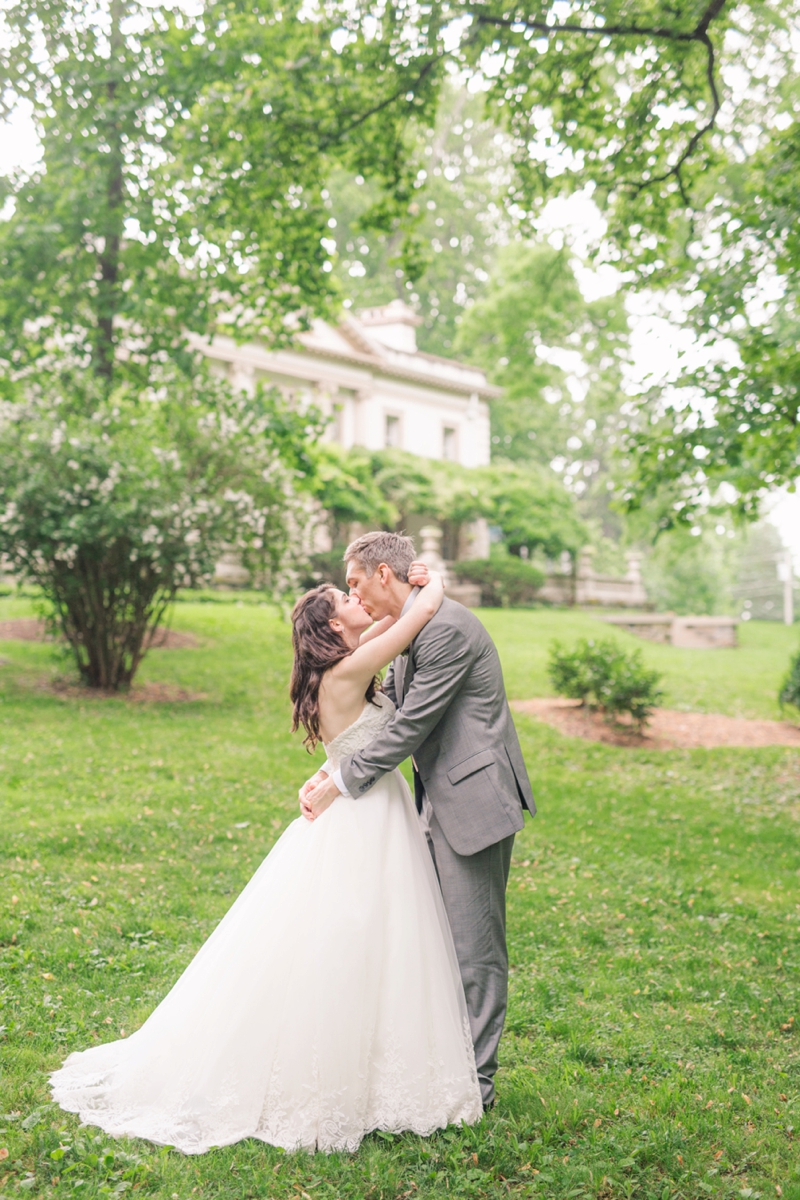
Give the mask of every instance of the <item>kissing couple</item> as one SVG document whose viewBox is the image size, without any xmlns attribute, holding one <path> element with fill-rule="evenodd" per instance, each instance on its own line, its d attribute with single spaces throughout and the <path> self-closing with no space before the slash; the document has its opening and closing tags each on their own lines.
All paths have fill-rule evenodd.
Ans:
<svg viewBox="0 0 800 1200">
<path fill-rule="evenodd" d="M 445 596 L 442 577 L 415 560 L 412 541 L 396 533 L 372 532 L 351 543 L 345 555 L 349 596 L 328 583 L 302 595 L 293 609 L 293 729 L 303 725 L 309 750 L 322 740 L 328 761 L 300 790 L 301 816 L 291 823 L 213 933 L 144 1025 L 131 1037 L 72 1054 L 51 1078 L 54 1101 L 114 1136 L 136 1136 L 193 1154 L 250 1137 L 290 1150 L 354 1151 L 369 1131 L 430 1133 L 451 1123 L 474 1123 L 495 1103 L 494 1078 L 507 1001 L 505 895 L 514 837 L 523 825 L 523 808 L 535 813 L 531 788 L 507 702 L 497 650 L 476 616 Z M 397 768 L 412 758 L 415 799 Z M 382 688 L 377 673 L 389 666 Z"/>
</svg>

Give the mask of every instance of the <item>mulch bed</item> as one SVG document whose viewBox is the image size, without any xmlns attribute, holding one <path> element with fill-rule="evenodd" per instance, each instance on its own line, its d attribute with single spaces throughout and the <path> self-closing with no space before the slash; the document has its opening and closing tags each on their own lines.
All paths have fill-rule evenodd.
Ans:
<svg viewBox="0 0 800 1200">
<path fill-rule="evenodd" d="M 52 639 L 47 634 L 44 622 L 36 618 L 21 618 L 13 620 L 0 621 L 0 640 L 47 641 Z M 150 649 L 173 649 L 196 648 L 199 644 L 198 639 L 191 634 L 161 627 L 156 630 L 150 642 Z"/>
<path fill-rule="evenodd" d="M 579 701 L 548 698 L 512 701 L 511 708 L 543 721 L 566 735 L 621 746 L 658 749 L 736 747 L 760 747 L 772 745 L 800 747 L 800 727 L 789 722 L 754 719 L 662 709 L 654 710 L 644 734 L 639 734 L 629 726 L 606 720 L 601 714 L 582 707 Z"/>
<path fill-rule="evenodd" d="M 129 702 L 160 703 L 174 703 L 203 701 L 208 698 L 206 693 L 193 692 L 172 683 L 154 681 L 134 684 L 128 692 L 115 692 L 85 687 L 62 679 L 47 680 L 38 683 L 40 689 L 58 697 L 71 699 L 96 700 L 115 699 Z"/>
<path fill-rule="evenodd" d="M 44 681 L 39 680 L 34 686 L 63 698 L 76 698 L 89 700 L 104 699 L 123 699 L 130 702 L 188 702 L 208 699 L 205 693 L 195 693 L 174 684 L 162 682 L 135 683 L 128 693 L 108 692 L 84 687 L 66 680 L 52 679 Z M 0 639 L 30 641 L 53 641 L 46 631 L 45 623 L 37 618 L 21 618 L 0 622 Z M 194 635 L 169 629 L 158 628 L 150 643 L 150 649 L 177 649 L 196 648 L 200 643 Z M 11 664 L 9 660 L 0 657 L 0 666 Z"/>
</svg>

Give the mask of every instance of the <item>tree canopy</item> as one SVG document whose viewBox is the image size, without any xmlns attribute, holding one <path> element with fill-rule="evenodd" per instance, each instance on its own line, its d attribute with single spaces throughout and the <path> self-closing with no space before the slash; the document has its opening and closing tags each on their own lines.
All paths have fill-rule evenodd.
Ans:
<svg viewBox="0 0 800 1200">
<path fill-rule="evenodd" d="M 435 98 L 436 77 L 393 48 L 401 35 L 398 14 L 388 9 L 374 34 L 332 48 L 337 13 L 301 20 L 301 2 L 242 4 L 210 0 L 191 16 L 169 5 L 113 0 L 91 7 L 74 0 L 13 0 L 4 10 L 5 35 L 0 52 L 0 93 L 6 113 L 22 98 L 30 103 L 43 140 L 44 160 L 29 178 L 11 177 L 0 184 L 0 203 L 12 201 L 12 215 L 0 224 L 0 267 L 4 281 L 0 303 L 0 355 L 16 373 L 66 346 L 82 354 L 109 386 L 120 369 L 146 376 L 148 363 L 182 354 L 187 329 L 206 335 L 221 327 L 274 338 L 287 335 L 286 317 L 302 323 L 331 303 L 327 178 L 335 161 L 366 172 L 379 185 L 373 221 L 386 220 L 413 186 L 404 138 L 409 111 L 424 110 Z"/>
<path fill-rule="evenodd" d="M 624 411 L 627 399 L 622 389 L 622 365 L 628 351 L 628 325 L 623 296 L 617 295 L 587 303 L 580 291 L 569 249 L 515 241 L 501 251 L 485 294 L 466 310 L 458 331 L 456 347 L 486 368 L 492 380 L 503 388 L 502 396 L 491 403 L 493 457 L 557 469 L 567 488 L 578 498 L 580 515 L 593 523 L 593 538 L 620 536 L 620 518 L 609 507 L 612 471 L 627 421 Z"/>
<path fill-rule="evenodd" d="M 185 331 L 282 339 L 317 313 L 333 312 L 342 291 L 336 252 L 351 280 L 370 276 L 358 237 L 372 229 L 383 239 L 381 255 L 407 293 L 430 270 L 425 292 L 429 326 L 421 338 L 452 340 L 459 305 L 479 296 L 482 266 L 465 265 L 467 241 L 493 260 L 496 238 L 478 218 L 496 206 L 498 228 L 510 220 L 527 235 L 545 199 L 586 187 L 599 203 L 609 223 L 603 253 L 637 285 L 670 283 L 694 298 L 690 321 L 721 355 L 687 382 L 701 400 L 683 409 L 660 397 L 646 397 L 631 436 L 638 472 L 627 492 L 631 505 L 668 492 L 667 522 L 688 519 L 722 477 L 733 482 L 742 511 L 752 511 L 762 488 L 790 479 L 797 472 L 796 316 L 797 239 L 793 219 L 798 170 L 790 27 L 795 13 L 755 0 L 733 7 L 717 0 L 676 8 L 666 0 L 588 0 L 584 4 L 495 2 L 367 5 L 335 3 L 313 10 L 299 0 L 206 0 L 189 10 L 129 0 L 8 0 L 0 43 L 2 113 L 27 100 L 43 139 L 44 161 L 30 176 L 2 180 L 0 350 L 5 382 L 52 362 L 66 349 L 81 356 L 110 390 L 119 372 L 145 383 L 152 365 L 168 357 L 187 366 Z M 454 71 L 471 81 L 470 116 L 436 126 L 443 79 Z M 487 158 L 494 125 L 506 139 L 491 181 L 467 179 L 477 145 Z M 458 196 L 469 219 L 463 239 L 451 229 L 445 187 L 460 175 Z M 752 296 L 776 278 L 781 310 L 767 319 L 753 311 Z M 330 194 L 337 174 L 365 182 L 366 203 Z M 344 245 L 335 232 L 334 200 L 343 212 Z"/>
<path fill-rule="evenodd" d="M 778 132 L 745 164 L 731 163 L 706 207 L 690 261 L 676 278 L 688 307 L 687 319 L 705 355 L 701 366 L 682 372 L 671 387 L 654 389 L 642 396 L 628 445 L 635 466 L 625 494 L 629 507 L 658 504 L 662 527 L 693 524 L 701 512 L 715 505 L 733 504 L 743 517 L 756 517 L 765 490 L 786 484 L 793 490 L 800 471 L 800 239 L 796 217 L 800 187 L 800 133 L 796 124 Z"/>
</svg>

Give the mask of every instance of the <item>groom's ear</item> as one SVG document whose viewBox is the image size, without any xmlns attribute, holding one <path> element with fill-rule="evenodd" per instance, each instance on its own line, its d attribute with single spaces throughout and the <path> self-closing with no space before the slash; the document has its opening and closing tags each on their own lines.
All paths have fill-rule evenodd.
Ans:
<svg viewBox="0 0 800 1200">
<path fill-rule="evenodd" d="M 393 573 L 391 568 L 386 563 L 380 563 L 378 567 L 378 571 L 380 582 L 383 586 L 390 585 Z"/>
</svg>

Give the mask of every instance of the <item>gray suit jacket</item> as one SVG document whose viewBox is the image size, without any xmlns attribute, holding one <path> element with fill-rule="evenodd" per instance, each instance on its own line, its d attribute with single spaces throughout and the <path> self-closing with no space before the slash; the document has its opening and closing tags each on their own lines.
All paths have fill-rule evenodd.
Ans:
<svg viewBox="0 0 800 1200">
<path fill-rule="evenodd" d="M 352 797 L 363 795 L 384 775 L 413 754 L 418 774 L 417 800 L 424 789 L 448 842 L 458 854 L 471 855 L 523 828 L 523 806 L 535 814 L 533 795 L 506 697 L 499 658 L 492 640 L 478 619 L 466 608 L 446 597 L 438 612 L 413 641 L 406 659 L 389 669 L 384 688 L 399 709 L 376 740 L 340 764 L 344 781 Z"/>
</svg>

